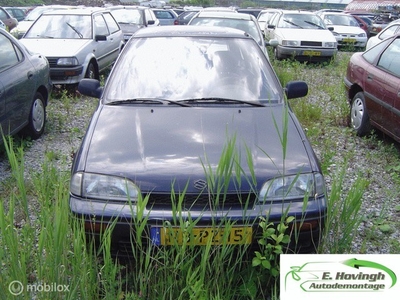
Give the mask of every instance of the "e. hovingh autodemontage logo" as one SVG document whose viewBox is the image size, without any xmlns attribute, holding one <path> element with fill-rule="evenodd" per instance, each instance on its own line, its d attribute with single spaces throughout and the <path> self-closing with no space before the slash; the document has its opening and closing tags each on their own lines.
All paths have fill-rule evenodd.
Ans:
<svg viewBox="0 0 400 300">
<path fill-rule="evenodd" d="M 397 276 L 392 270 L 384 265 L 371 261 L 352 258 L 339 262 L 312 262 L 306 263 L 301 266 L 292 266 L 290 271 L 285 274 L 285 289 L 292 288 L 296 285 L 306 292 L 376 292 L 386 290 L 392 288 L 397 282 Z"/>
</svg>

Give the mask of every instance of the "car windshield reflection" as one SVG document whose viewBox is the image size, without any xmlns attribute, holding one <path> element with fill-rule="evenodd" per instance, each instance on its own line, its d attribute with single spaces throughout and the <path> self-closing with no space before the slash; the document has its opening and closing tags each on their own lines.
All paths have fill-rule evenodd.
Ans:
<svg viewBox="0 0 400 300">
<path fill-rule="evenodd" d="M 24 38 L 43 38 L 66 39 L 92 39 L 92 33 L 91 18 L 90 16 L 70 15 L 50 15 L 48 16 L 43 16 L 37 20 L 27 33 Z"/>
<path fill-rule="evenodd" d="M 279 85 L 269 64 L 260 58 L 263 54 L 257 44 L 251 39 L 234 39 L 227 40 L 222 38 L 206 39 L 155 37 L 151 38 L 133 40 L 121 54 L 127 64 L 115 66 L 110 84 L 114 88 L 104 90 L 104 103 L 127 99 L 159 98 L 178 101 L 192 99 L 209 99 L 218 98 L 257 102 L 261 102 L 265 104 L 276 103 L 282 98 L 282 90 L 278 89 Z M 169 64 L 162 63 L 167 59 Z M 147 82 L 152 82 L 151 86 Z"/>
</svg>

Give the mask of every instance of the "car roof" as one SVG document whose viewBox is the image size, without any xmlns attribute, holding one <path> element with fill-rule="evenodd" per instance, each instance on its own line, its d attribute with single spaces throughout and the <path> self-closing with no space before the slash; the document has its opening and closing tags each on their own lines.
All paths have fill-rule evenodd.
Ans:
<svg viewBox="0 0 400 300">
<path fill-rule="evenodd" d="M 218 37 L 245 38 L 253 39 L 252 37 L 240 30 L 234 28 L 214 26 L 178 26 L 170 25 L 168 26 L 161 26 L 149 27 L 143 28 L 135 33 L 133 37 L 170 37 L 174 36 L 191 37 L 209 37 L 213 36 Z"/>
<path fill-rule="evenodd" d="M 222 11 L 200 11 L 196 16 L 196 17 L 205 18 L 220 18 L 233 19 L 252 20 L 252 14 L 234 12 Z"/>
<path fill-rule="evenodd" d="M 143 10 L 150 9 L 150 8 L 146 6 L 134 5 L 125 6 L 123 5 L 116 5 L 114 6 L 110 6 L 106 7 L 107 9 L 113 11 L 111 10 L 122 9 L 126 9 Z"/>
<path fill-rule="evenodd" d="M 348 15 L 352 16 L 350 14 L 343 12 L 328 12 L 330 11 L 321 13 L 321 15 L 345 15 L 350 16 Z"/>
<path fill-rule="evenodd" d="M 282 10 L 282 13 L 285 14 L 307 14 L 318 15 L 314 12 L 310 11 L 306 11 L 290 10 Z"/>
<path fill-rule="evenodd" d="M 107 8 L 97 7 L 83 7 L 85 8 L 69 9 L 54 10 L 48 11 L 44 11 L 42 15 L 56 15 L 54 14 L 61 15 L 71 15 L 69 14 L 76 15 L 89 15 L 96 12 L 109 11 Z"/>
</svg>

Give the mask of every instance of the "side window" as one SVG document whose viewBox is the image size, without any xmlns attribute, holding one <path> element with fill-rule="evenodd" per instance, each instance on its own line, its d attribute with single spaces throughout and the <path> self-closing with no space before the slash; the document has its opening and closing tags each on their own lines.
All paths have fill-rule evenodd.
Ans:
<svg viewBox="0 0 400 300">
<path fill-rule="evenodd" d="M 363 58 L 367 60 L 369 63 L 373 64 L 376 57 L 382 50 L 383 49 L 388 46 L 389 41 L 384 41 L 372 47 L 366 51 L 362 54 Z"/>
<path fill-rule="evenodd" d="M 388 28 L 383 32 L 382 33 L 380 36 L 381 39 L 384 39 L 391 36 L 396 32 L 399 27 L 399 25 L 396 25 L 392 26 Z"/>
<path fill-rule="evenodd" d="M 104 16 L 105 19 L 110 32 L 110 33 L 114 33 L 120 30 L 118 23 L 115 20 L 110 13 L 105 13 Z"/>
<path fill-rule="evenodd" d="M 155 11 L 155 13 L 157 17 L 157 18 L 162 19 L 172 19 L 174 18 L 170 12 L 166 11 Z"/>
<path fill-rule="evenodd" d="M 22 58 L 22 54 L 18 48 L 6 37 L 4 35 L 0 34 L 0 72 L 12 66 L 17 64 Z"/>
<path fill-rule="evenodd" d="M 108 36 L 109 34 L 109 32 L 105 21 L 102 15 L 97 15 L 94 17 L 94 21 L 95 35 L 101 35 Z"/>
<path fill-rule="evenodd" d="M 378 64 L 378 66 L 388 71 L 398 77 L 400 77 L 400 60 L 398 59 L 400 56 L 400 39 L 395 39 L 382 54 Z"/>
<path fill-rule="evenodd" d="M 0 19 L 3 20 L 8 18 L 7 14 L 0 8 Z"/>
</svg>

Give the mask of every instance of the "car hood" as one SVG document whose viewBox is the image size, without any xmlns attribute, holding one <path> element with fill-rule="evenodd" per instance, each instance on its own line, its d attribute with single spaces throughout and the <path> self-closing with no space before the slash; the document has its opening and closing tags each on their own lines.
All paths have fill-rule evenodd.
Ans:
<svg viewBox="0 0 400 300">
<path fill-rule="evenodd" d="M 359 27 L 351 26 L 332 25 L 329 25 L 329 27 L 333 27 L 334 29 L 333 31 L 337 33 L 358 34 L 363 33 L 365 33 L 365 31 Z"/>
<path fill-rule="evenodd" d="M 41 53 L 47 57 L 67 57 L 74 56 L 84 47 L 92 42 L 92 40 L 86 39 L 39 39 L 23 38 L 19 40 L 31 51 Z"/>
<path fill-rule="evenodd" d="M 285 158 L 281 142 L 282 132 L 278 133 L 275 124 L 282 124 L 282 106 L 263 108 L 258 107 L 254 108 L 188 107 L 152 107 L 140 108 L 129 106 L 118 106 L 104 105 L 95 113 L 87 135 L 85 139 L 87 143 L 83 148 L 81 155 L 85 155 L 85 163 L 77 168 L 87 172 L 116 175 L 129 178 L 137 183 L 143 191 L 163 192 L 170 191 L 172 183 L 182 191 L 188 183 L 207 178 L 205 172 L 215 171 L 221 159 L 229 141 L 236 144 L 237 154 L 234 159 L 239 161 L 247 180 L 251 181 L 252 170 L 260 186 L 267 179 L 285 174 L 294 174 L 315 170 L 316 165 L 310 161 L 306 139 L 297 122 L 290 117 L 288 123 L 288 135 Z M 188 184 L 188 193 L 193 189 L 194 184 Z M 242 188 L 247 184 L 246 180 L 242 180 Z"/>
<path fill-rule="evenodd" d="M 279 30 L 279 33 L 277 32 L 282 38 L 282 39 L 293 40 L 302 40 L 313 41 L 336 42 L 336 40 L 333 34 L 329 30 L 317 29 L 306 29 L 308 30 L 296 29 L 291 28 L 285 29 L 284 28 Z"/>
</svg>

